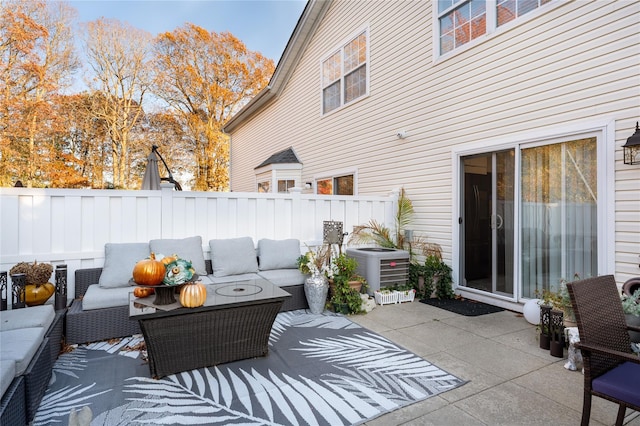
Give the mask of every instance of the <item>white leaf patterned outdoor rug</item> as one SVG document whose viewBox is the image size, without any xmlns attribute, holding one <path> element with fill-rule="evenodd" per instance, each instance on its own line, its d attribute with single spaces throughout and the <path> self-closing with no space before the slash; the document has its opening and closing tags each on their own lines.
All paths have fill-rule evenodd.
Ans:
<svg viewBox="0 0 640 426">
<path fill-rule="evenodd" d="M 150 378 L 149 369 L 142 353 L 134 349 L 143 341 L 140 336 L 82 346 L 60 356 L 55 365 L 50 385 L 35 416 L 34 425 L 68 424 L 68 413 L 88 405 L 93 413 L 92 425 L 233 425 L 293 425 L 314 424 L 331 426 L 357 424 L 460 386 L 465 382 L 390 341 L 352 322 L 346 317 L 329 313 L 316 315 L 300 310 L 278 314 L 270 338 L 270 348 L 267 356 L 193 370 L 155 380 Z"/>
</svg>

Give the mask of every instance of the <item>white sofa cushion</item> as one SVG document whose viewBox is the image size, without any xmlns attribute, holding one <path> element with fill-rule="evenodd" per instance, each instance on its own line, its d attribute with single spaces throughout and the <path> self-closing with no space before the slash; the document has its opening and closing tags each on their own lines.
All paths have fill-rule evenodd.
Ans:
<svg viewBox="0 0 640 426">
<path fill-rule="evenodd" d="M 258 275 L 270 281 L 276 285 L 281 287 L 284 286 L 288 286 L 304 284 L 305 281 L 308 275 L 303 274 L 297 269 L 279 269 L 277 270 L 260 271 Z"/>
<path fill-rule="evenodd" d="M 4 395 L 5 392 L 9 387 L 15 376 L 15 361 L 7 359 L 7 360 L 2 359 L 0 362 L 0 397 Z"/>
<path fill-rule="evenodd" d="M 105 243 L 105 260 L 98 284 L 102 287 L 106 288 L 127 287 L 132 276 L 133 269 L 137 262 L 150 256 L 150 248 L 148 243 Z"/>
<path fill-rule="evenodd" d="M 300 248 L 300 241 L 296 239 L 273 240 L 269 239 L 262 239 L 258 241 L 259 270 L 292 269 L 297 269 L 297 258 L 301 255 Z"/>
<path fill-rule="evenodd" d="M 55 313 L 53 305 L 42 305 L 37 306 L 1 311 L 0 312 L 0 331 L 12 330 L 17 329 L 33 327 L 42 327 L 47 331 L 55 318 Z"/>
<path fill-rule="evenodd" d="M 191 262 L 193 267 L 198 275 L 207 275 L 206 267 L 204 258 L 202 240 L 201 236 L 195 236 L 182 239 L 156 239 L 149 242 L 150 248 L 154 253 L 166 256 L 178 255 L 180 258 Z"/>
<path fill-rule="evenodd" d="M 199 275 L 198 277 L 198 281 L 205 285 L 212 284 L 214 284 L 213 283 L 212 279 L 213 275 Z"/>
<path fill-rule="evenodd" d="M 214 285 L 216 284 L 220 284 L 236 282 L 240 281 L 253 280 L 261 278 L 257 273 L 248 273 L 246 274 L 239 274 L 219 277 L 215 277 L 213 274 L 208 275 L 209 283 Z"/>
<path fill-rule="evenodd" d="M 251 237 L 239 237 L 241 238 L 223 239 L 215 239 L 209 241 L 211 252 L 211 259 L 213 274 L 214 277 L 220 277 L 258 272 L 258 266 L 255 247 Z"/>
<path fill-rule="evenodd" d="M 129 294 L 133 291 L 134 287 L 132 286 L 113 288 L 104 288 L 97 285 L 90 285 L 87 290 L 82 300 L 82 308 L 84 311 L 89 310 L 129 305 Z"/>
<path fill-rule="evenodd" d="M 26 370 L 31 360 L 42 343 L 47 330 L 42 327 L 29 327 L 0 332 L 0 359 L 7 360 L 15 360 L 15 375 L 22 375 Z"/>
</svg>

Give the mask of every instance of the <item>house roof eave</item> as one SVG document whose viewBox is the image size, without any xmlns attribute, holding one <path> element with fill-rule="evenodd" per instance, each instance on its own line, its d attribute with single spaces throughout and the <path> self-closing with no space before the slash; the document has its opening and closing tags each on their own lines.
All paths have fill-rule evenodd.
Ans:
<svg viewBox="0 0 640 426">
<path fill-rule="evenodd" d="M 273 99 L 278 96 L 288 81 L 299 60 L 332 0 L 309 0 L 293 32 L 270 80 L 269 85 L 261 91 L 248 103 L 226 123 L 223 129 L 224 133 L 230 133 L 242 123 L 256 113 L 266 104 Z"/>
</svg>

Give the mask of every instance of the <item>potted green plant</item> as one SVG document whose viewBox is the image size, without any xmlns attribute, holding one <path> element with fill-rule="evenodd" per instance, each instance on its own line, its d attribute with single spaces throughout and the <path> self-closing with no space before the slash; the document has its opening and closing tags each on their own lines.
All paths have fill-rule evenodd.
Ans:
<svg viewBox="0 0 640 426">
<path fill-rule="evenodd" d="M 559 310 L 563 312 L 564 327 L 575 327 L 576 323 L 575 316 L 566 284 L 567 280 L 561 279 L 557 292 L 546 288 L 540 292 L 536 291 L 536 294 L 539 294 L 541 300 L 539 304 L 542 306 L 551 306 L 552 309 Z M 580 278 L 578 274 L 574 274 L 574 280 Z"/>
<path fill-rule="evenodd" d="M 631 296 L 624 294 L 622 296 L 621 301 L 627 324 L 636 326 L 640 327 L 640 289 L 634 292 Z M 632 342 L 640 343 L 640 332 L 630 331 L 629 333 Z"/>
<path fill-rule="evenodd" d="M 399 284 L 395 283 L 391 288 L 398 294 L 397 299 L 399 303 L 406 302 L 411 302 L 414 300 L 416 292 L 415 288 L 409 283 Z"/>
<path fill-rule="evenodd" d="M 374 296 L 375 300 L 378 305 L 393 304 L 398 303 L 398 292 L 391 287 L 382 287 L 379 289 L 374 291 Z"/>
<path fill-rule="evenodd" d="M 362 300 L 360 292 L 350 287 L 348 281 L 341 278 L 334 279 L 334 287 L 330 301 L 332 304 L 335 312 L 339 312 L 345 314 L 349 314 L 360 313 L 362 310 Z"/>
<path fill-rule="evenodd" d="M 358 292 L 362 292 L 363 288 L 366 289 L 366 280 L 361 276 L 357 274 L 358 264 L 356 258 L 348 257 L 346 254 L 342 253 L 331 259 L 331 264 L 328 273 L 330 289 L 333 291 L 335 284 L 338 280 L 346 281 L 350 287 L 354 289 Z"/>
<path fill-rule="evenodd" d="M 422 271 L 424 275 L 425 288 L 435 289 L 435 296 L 439 299 L 452 299 L 455 295 L 452 286 L 452 270 L 442 259 L 440 255 L 434 254 L 426 256 Z M 423 295 L 426 297 L 431 297 L 432 293 Z"/>
</svg>

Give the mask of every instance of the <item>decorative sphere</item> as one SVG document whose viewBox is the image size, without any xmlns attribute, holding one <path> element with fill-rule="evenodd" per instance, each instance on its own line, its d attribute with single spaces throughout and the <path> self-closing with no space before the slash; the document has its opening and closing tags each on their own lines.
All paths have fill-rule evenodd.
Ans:
<svg viewBox="0 0 640 426">
<path fill-rule="evenodd" d="M 534 325 L 538 325 L 540 321 L 540 307 L 538 303 L 540 299 L 532 299 L 527 301 L 524 305 L 523 310 L 523 314 L 525 318 L 529 323 Z"/>
</svg>

